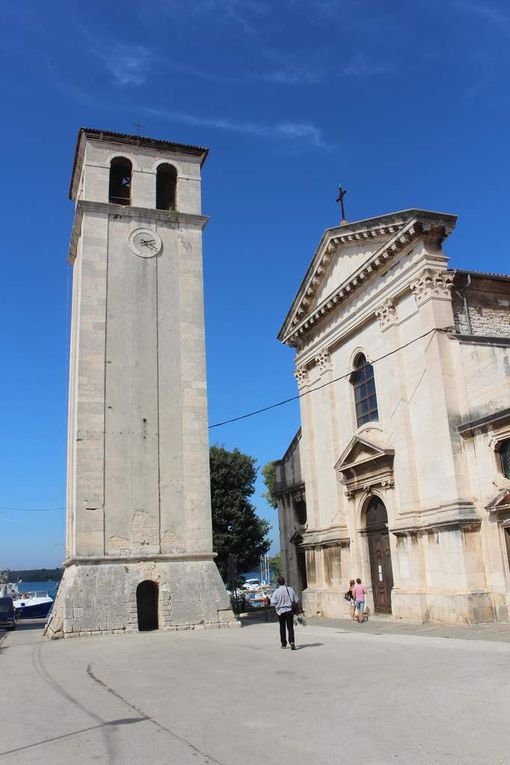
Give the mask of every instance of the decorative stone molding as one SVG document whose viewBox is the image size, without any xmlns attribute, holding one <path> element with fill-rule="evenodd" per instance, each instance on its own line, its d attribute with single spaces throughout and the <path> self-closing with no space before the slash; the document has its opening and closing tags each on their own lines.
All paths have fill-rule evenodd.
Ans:
<svg viewBox="0 0 510 765">
<path fill-rule="evenodd" d="M 418 279 L 410 284 L 410 288 L 414 295 L 418 306 L 422 304 L 427 300 L 433 297 L 445 298 L 449 299 L 453 284 L 453 274 L 443 270 L 438 270 L 428 267 L 423 270 Z"/>
<path fill-rule="evenodd" d="M 441 243 L 453 230 L 456 220 L 455 216 L 419 210 L 409 210 L 367 221 L 362 221 L 335 229 L 327 230 L 308 273 L 306 281 L 298 294 L 278 336 L 281 341 L 293 347 L 298 347 L 300 336 L 307 334 L 310 328 L 364 285 L 367 279 L 388 266 L 392 259 L 404 248 L 409 248 L 418 237 L 425 235 L 435 243 L 435 249 L 440 248 Z M 319 291 L 326 268 L 340 247 L 373 241 L 380 245 L 368 260 L 329 296 L 309 313 L 312 301 Z M 380 237 L 389 237 L 387 241 L 380 243 Z"/>
<path fill-rule="evenodd" d="M 390 489 L 394 487 L 394 477 L 393 470 L 394 450 L 374 443 L 363 437 L 355 436 L 350 442 L 335 465 L 335 469 L 341 476 L 341 480 L 344 485 L 345 496 L 349 499 L 362 492 L 369 491 L 376 487 L 380 487 L 384 489 Z"/>
<path fill-rule="evenodd" d="M 342 547 L 350 545 L 350 536 L 346 526 L 334 526 L 328 528 L 303 531 L 302 536 L 302 541 L 301 546 L 304 548 L 314 548 L 328 546 L 340 546 Z"/>
<path fill-rule="evenodd" d="M 294 374 L 299 390 L 303 387 L 308 383 L 309 379 L 308 371 L 306 366 L 302 365 L 297 368 Z"/>
<path fill-rule="evenodd" d="M 332 363 L 331 356 L 328 350 L 324 347 L 314 359 L 319 369 L 320 374 L 332 368 Z"/>
<path fill-rule="evenodd" d="M 383 330 L 395 323 L 398 318 L 396 307 L 392 299 L 388 298 L 384 303 L 375 310 L 375 316 L 378 318 L 381 329 Z"/>
</svg>

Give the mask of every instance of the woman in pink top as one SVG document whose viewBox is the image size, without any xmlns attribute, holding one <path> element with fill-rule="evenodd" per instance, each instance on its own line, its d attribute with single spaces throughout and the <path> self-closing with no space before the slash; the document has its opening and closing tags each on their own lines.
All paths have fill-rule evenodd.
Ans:
<svg viewBox="0 0 510 765">
<path fill-rule="evenodd" d="M 356 606 L 357 622 L 361 623 L 365 621 L 364 612 L 365 604 L 366 588 L 362 584 L 360 578 L 357 578 L 353 589 L 354 591 L 354 598 Z"/>
</svg>

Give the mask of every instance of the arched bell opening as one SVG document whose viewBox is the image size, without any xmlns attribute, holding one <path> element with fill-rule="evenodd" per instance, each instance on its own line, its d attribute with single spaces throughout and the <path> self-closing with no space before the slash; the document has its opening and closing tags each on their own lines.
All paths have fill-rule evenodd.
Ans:
<svg viewBox="0 0 510 765">
<path fill-rule="evenodd" d="M 110 164 L 109 189 L 109 202 L 114 204 L 131 205 L 132 164 L 130 160 L 124 157 L 114 157 Z"/>
<path fill-rule="evenodd" d="M 176 210 L 176 205 L 177 173 L 176 167 L 167 163 L 158 165 L 156 179 L 156 208 L 162 210 Z"/>
<path fill-rule="evenodd" d="M 158 629 L 158 611 L 159 589 L 158 584 L 152 581 L 146 580 L 140 583 L 137 587 L 136 593 L 138 624 L 139 631 L 149 631 Z"/>
</svg>

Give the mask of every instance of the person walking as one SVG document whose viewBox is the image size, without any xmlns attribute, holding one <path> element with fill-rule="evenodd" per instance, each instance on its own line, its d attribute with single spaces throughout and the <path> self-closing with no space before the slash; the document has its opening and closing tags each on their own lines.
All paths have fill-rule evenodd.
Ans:
<svg viewBox="0 0 510 765">
<path fill-rule="evenodd" d="M 354 579 L 351 579 L 349 583 L 349 588 L 344 597 L 348 602 L 350 609 L 351 614 L 351 618 L 354 622 L 355 619 L 356 607 L 356 602 L 355 598 L 354 589 L 356 583 Z"/>
<path fill-rule="evenodd" d="M 285 584 L 285 578 L 281 576 L 278 580 L 279 587 L 275 590 L 271 596 L 271 603 L 275 608 L 279 620 L 281 647 L 286 649 L 287 645 L 287 631 L 291 650 L 295 650 L 294 629 L 293 617 L 295 612 L 299 612 L 299 600 L 293 588 Z"/>
<path fill-rule="evenodd" d="M 355 611 L 356 615 L 356 620 L 360 623 L 364 622 L 365 618 L 364 614 L 366 594 L 366 589 L 362 583 L 360 578 L 358 577 L 354 586 Z"/>
</svg>

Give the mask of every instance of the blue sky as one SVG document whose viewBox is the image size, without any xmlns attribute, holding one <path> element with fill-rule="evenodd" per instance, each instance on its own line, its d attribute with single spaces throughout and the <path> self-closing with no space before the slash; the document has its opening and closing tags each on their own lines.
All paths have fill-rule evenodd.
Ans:
<svg viewBox="0 0 510 765">
<path fill-rule="evenodd" d="M 142 122 L 144 135 L 211 147 L 203 175 L 203 209 L 211 218 L 204 237 L 206 316 L 210 424 L 294 395 L 293 351 L 279 344 L 275 337 L 322 233 L 340 219 L 335 201 L 339 181 L 347 187 L 346 206 L 349 221 L 412 206 L 458 213 L 458 228 L 446 245 L 452 266 L 508 273 L 509 88 L 510 8 L 506 2 L 393 0 L 383 3 L 372 0 L 159 0 L 71 3 L 67 0 L 6 2 L 0 10 L 1 133 L 2 277 L 1 321 L 3 372 L 1 376 L 0 507 L 55 508 L 65 505 L 66 402 L 70 299 L 70 274 L 66 254 L 73 212 L 67 193 L 77 129 L 82 126 L 135 133 L 134 123 Z M 57 566 L 64 558 L 65 511 L 28 512 L 0 509 L 0 567 Z M 299 425 L 296 403 L 210 432 L 212 441 L 253 454 L 260 465 L 283 454 Z M 261 514 L 273 521 L 277 538 L 276 513 L 261 500 L 262 484 L 255 500 Z"/>
</svg>

